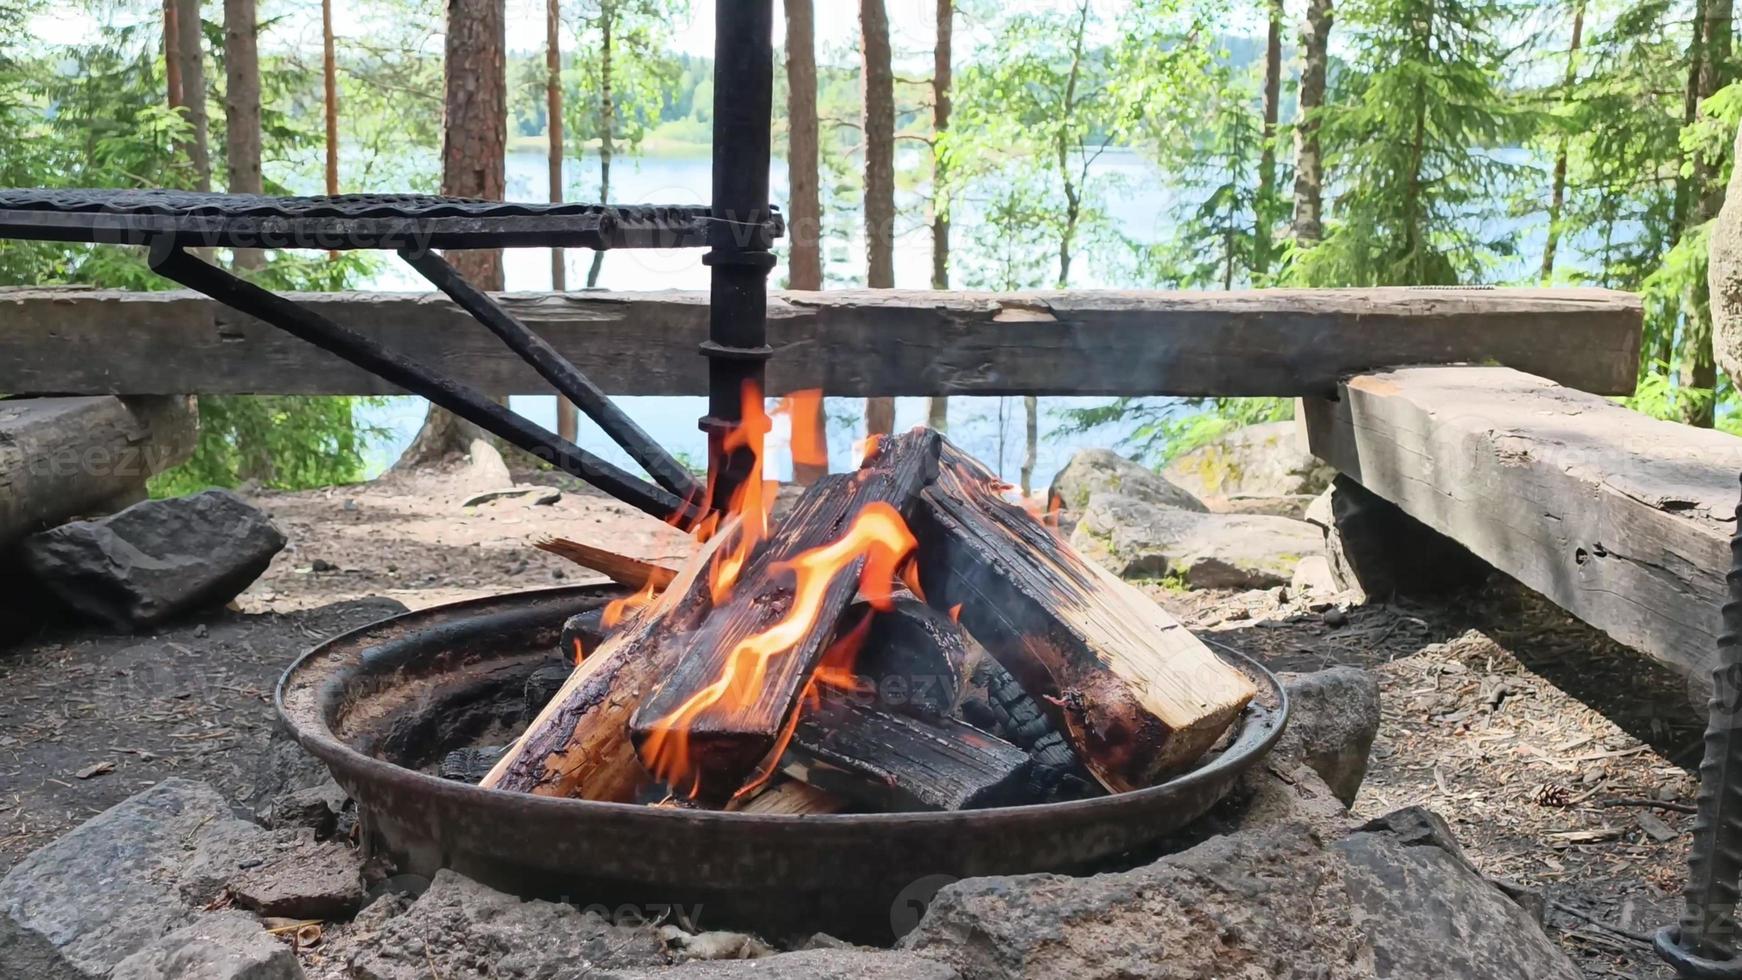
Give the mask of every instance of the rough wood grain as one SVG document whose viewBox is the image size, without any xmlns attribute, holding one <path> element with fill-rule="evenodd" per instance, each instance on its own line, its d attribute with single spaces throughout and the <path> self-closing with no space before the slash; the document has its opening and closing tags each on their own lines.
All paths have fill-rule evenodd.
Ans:
<svg viewBox="0 0 1742 980">
<path fill-rule="evenodd" d="M 782 772 L 822 790 L 881 811 L 952 810 L 1021 802 L 1029 759 L 1027 752 L 986 732 L 954 719 L 922 720 L 871 705 L 825 696 L 819 705 L 805 710 L 782 762 Z"/>
<path fill-rule="evenodd" d="M 1373 368 L 1415 364 L 1500 363 L 1604 395 L 1631 392 L 1638 362 L 1642 306 L 1633 295 L 1595 289 L 1385 290 L 1258 290 L 1230 293 L 1063 291 L 1002 294 L 905 290 L 778 293 L 769 304 L 770 394 L 817 387 L 840 397 L 972 394 L 1107 395 L 1329 395 L 1341 377 Z M 12 289 L 0 293 L 0 392 L 167 394 L 179 393 L 396 394 L 398 389 L 265 324 L 187 292 L 130 293 L 67 289 Z M 611 394 L 674 395 L 706 391 L 706 362 L 696 352 L 708 329 L 705 292 L 505 294 L 503 303 Z M 484 329 L 439 295 L 337 292 L 293 297 L 340 323 L 490 393 L 547 393 L 544 383 Z"/>
<path fill-rule="evenodd" d="M 674 569 L 565 538 L 542 538 L 532 542 L 536 548 L 561 557 L 580 566 L 604 575 L 617 584 L 638 590 L 651 584 L 654 589 L 666 589 L 677 574 Z"/>
<path fill-rule="evenodd" d="M 704 801 L 721 803 L 741 788 L 754 769 L 771 754 L 858 589 L 865 556 L 852 558 L 828 579 L 813 619 L 803 625 L 802 637 L 772 657 L 746 651 L 745 642 L 784 622 L 794 607 L 798 583 L 791 559 L 840 541 L 856 519 L 873 503 L 889 504 L 905 517 L 911 512 L 922 488 L 935 475 L 940 438 L 929 430 L 916 430 L 885 440 L 855 473 L 828 477 L 811 486 L 746 561 L 731 595 L 712 609 L 704 622 L 688 634 L 674 637 L 664 630 L 650 642 L 682 646 L 663 681 L 643 702 L 629 726 L 646 759 L 663 754 L 675 761 L 681 755 L 687 758 L 684 776 L 695 783 L 672 788 Z M 721 694 L 708 693 L 728 677 L 732 685 Z"/>
<path fill-rule="evenodd" d="M 0 400 L 0 547 L 22 536 L 82 515 L 143 499 L 146 479 L 187 459 L 196 447 L 198 425 L 193 400 L 184 396 L 123 399 L 107 396 Z"/>
<path fill-rule="evenodd" d="M 1712 664 L 1742 463 L 1742 438 L 1652 419 L 1598 397 L 1567 389 L 1544 379 L 1499 367 L 1403 369 L 1352 378 L 1342 387 L 1339 401 L 1306 400 L 1303 413 L 1310 450 L 1369 489 L 1617 640 L 1676 667 L 1705 674 Z"/>
<path fill-rule="evenodd" d="M 630 802 L 651 781 L 629 738 L 627 721 L 671 664 L 676 648 L 648 642 L 661 627 L 681 632 L 698 624 L 711 607 L 705 569 L 715 553 L 735 539 L 739 525 L 733 517 L 686 562 L 663 593 L 615 628 L 597 649 L 589 652 L 556 694 L 479 785 L 489 788 L 612 802 Z"/>
<path fill-rule="evenodd" d="M 1145 787 L 1199 759 L 1255 694 L 1253 685 L 1139 590 L 1083 558 L 1026 511 L 998 496 L 998 481 L 979 464 L 947 443 L 937 481 L 924 492 L 915 520 L 921 584 L 928 602 L 945 610 L 960 604 L 960 622 L 970 635 L 1055 714 L 1054 720 L 1098 781 L 1114 792 Z"/>
</svg>

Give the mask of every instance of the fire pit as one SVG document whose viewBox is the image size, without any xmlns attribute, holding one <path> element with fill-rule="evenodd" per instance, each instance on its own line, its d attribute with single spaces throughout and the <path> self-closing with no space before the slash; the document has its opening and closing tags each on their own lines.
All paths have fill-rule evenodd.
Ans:
<svg viewBox="0 0 1742 980">
<path fill-rule="evenodd" d="M 1245 658 L 1229 657 L 1259 690 L 1221 745 L 1189 771 L 1149 788 L 1080 801 L 947 812 L 783 816 L 609 803 L 490 790 L 430 774 L 449 750 L 513 736 L 524 722 L 523 683 L 538 667 L 554 662 L 563 621 L 624 594 L 615 587 L 583 586 L 491 597 L 406 613 L 337 637 L 311 650 L 286 672 L 276 693 L 279 711 L 301 745 L 323 760 L 359 805 L 366 847 L 391 859 L 399 872 L 428 876 L 444 866 L 514 894 L 612 905 L 673 906 L 695 910 L 707 926 L 734 925 L 774 934 L 821 930 L 862 939 L 889 936 L 892 909 L 905 900 L 922 904 L 941 883 L 959 877 L 1044 871 L 1074 872 L 1104 867 L 1127 851 L 1153 848 L 1209 810 L 1274 743 L 1287 719 L 1287 698 L 1271 673 Z"/>
</svg>

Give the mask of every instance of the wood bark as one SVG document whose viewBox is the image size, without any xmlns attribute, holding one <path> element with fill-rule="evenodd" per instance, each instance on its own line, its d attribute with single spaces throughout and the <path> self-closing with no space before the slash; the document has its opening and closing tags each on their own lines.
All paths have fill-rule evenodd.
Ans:
<svg viewBox="0 0 1742 980">
<path fill-rule="evenodd" d="M 838 542 L 868 505 L 881 501 L 907 517 L 923 485 L 935 474 L 939 440 L 935 434 L 922 430 L 885 439 L 857 473 L 831 476 L 807 489 L 791 512 L 747 560 L 731 595 L 688 635 L 663 639 L 681 648 L 662 683 L 642 703 L 630 725 L 633 737 L 645 755 L 665 752 L 675 730 L 687 732 L 687 778 L 694 777 L 694 786 L 673 786 L 703 801 L 722 802 L 739 790 L 775 747 L 855 593 L 866 557 L 856 557 L 829 579 L 814 617 L 802 624 L 802 637 L 775 656 L 759 656 L 740 645 L 780 623 L 793 610 L 797 580 L 789 562 L 800 554 Z M 735 686 L 709 704 L 699 699 L 728 676 Z"/>
<path fill-rule="evenodd" d="M 1704 113 L 1704 102 L 1733 79 L 1733 0 L 1701 0 L 1697 7 L 1701 23 L 1696 29 L 1697 56 L 1691 81 L 1696 102 L 1695 118 Z M 1717 379 L 1709 291 L 1705 275 L 1695 277 L 1682 303 L 1686 312 L 1680 361 L 1680 383 L 1685 389 L 1714 390 Z M 1720 179 L 1721 159 L 1697 152 L 1690 162 L 1691 175 L 1684 235 L 1716 217 L 1723 204 L 1726 184 Z M 1682 421 L 1709 429 L 1715 422 L 1715 396 L 1683 402 Z M 1728 149 L 1728 140 L 1719 144 Z"/>
<path fill-rule="evenodd" d="M 1228 293 L 1074 291 L 994 294 L 920 291 L 841 291 L 773 294 L 769 304 L 769 394 L 820 388 L 846 397 L 1033 393 L 1043 395 L 1329 395 L 1346 375 L 1397 364 L 1496 362 L 1599 394 L 1630 394 L 1636 382 L 1643 310 L 1638 296 L 1596 289 L 1378 290 L 1251 290 Z M 400 390 L 270 326 L 187 292 L 0 289 L 0 391 L 18 393 L 399 394 Z M 707 390 L 706 363 L 694 353 L 707 334 L 707 293 L 505 294 L 504 304 L 611 394 L 682 395 Z M 310 294 L 291 298 L 393 349 L 408 351 L 480 391 L 548 393 L 548 384 L 443 296 L 380 293 Z"/>
<path fill-rule="evenodd" d="M 819 126 L 817 106 L 817 72 L 814 47 L 814 0 L 786 0 L 786 68 L 788 87 L 788 161 L 789 189 L 787 239 L 789 244 L 788 286 L 798 290 L 819 290 L 823 289 L 822 240 L 819 165 Z M 793 479 L 799 486 L 809 486 L 829 471 L 825 453 L 820 463 L 794 461 Z M 816 433 L 826 433 L 827 420 L 822 399 L 806 405 L 807 418 L 793 423 L 807 425 Z"/>
<path fill-rule="evenodd" d="M 645 561 L 572 540 L 561 538 L 551 538 L 535 541 L 533 546 L 603 575 L 618 584 L 637 589 L 650 586 L 661 591 L 668 587 L 678 574 L 676 569 Z"/>
<path fill-rule="evenodd" d="M 788 159 L 789 187 L 787 241 L 789 245 L 788 268 L 789 287 L 798 290 L 821 290 L 823 283 L 817 94 L 817 71 L 814 47 L 814 0 L 785 0 L 786 38 L 786 71 L 788 86 Z"/>
<path fill-rule="evenodd" d="M 1272 231 L 1269 220 L 1271 201 L 1275 194 L 1276 172 L 1276 131 L 1279 118 L 1282 66 L 1282 47 L 1281 38 L 1285 13 L 1282 0 L 1267 0 L 1268 18 L 1266 41 L 1262 112 L 1263 125 L 1254 221 L 1256 239 L 1252 272 L 1254 282 L 1262 284 L 1268 277 L 1272 245 Z"/>
<path fill-rule="evenodd" d="M 1558 141 L 1552 175 L 1548 222 L 1539 278 L 1544 286 L 1552 282 L 1560 237 L 1568 168 L 1569 137 L 1563 134 Z M 1578 67 L 1578 57 L 1581 46 L 1586 5 L 1585 0 L 1574 0 L 1573 15 L 1566 66 L 1563 78 L 1561 99 L 1563 107 L 1570 105 Z"/>
<path fill-rule="evenodd" d="M 1305 18 L 1301 27 L 1299 42 L 1303 61 L 1298 92 L 1298 108 L 1295 126 L 1295 170 L 1292 233 L 1297 243 L 1310 246 L 1323 238 L 1322 203 L 1324 167 L 1320 133 L 1319 111 L 1325 102 L 1328 61 L 1328 38 L 1333 25 L 1332 0 L 1308 0 Z"/>
<path fill-rule="evenodd" d="M 1226 729 L 1255 693 L 1255 687 L 1140 591 L 1083 558 L 1024 509 L 999 497 L 996 478 L 976 461 L 946 443 L 935 483 L 924 491 L 913 528 L 919 541 L 919 576 L 927 601 L 943 609 L 960 604 L 960 621 L 969 634 L 1055 714 L 1053 719 L 1096 779 L 1112 792 L 1143 788 L 1197 760 Z"/>
<path fill-rule="evenodd" d="M 628 803 L 652 783 L 629 736 L 628 722 L 649 691 L 668 673 L 676 657 L 676 645 L 658 642 L 663 629 L 676 636 L 696 627 L 712 608 L 706 570 L 715 553 L 735 540 L 739 525 L 733 518 L 683 565 L 670 585 L 654 600 L 617 627 L 596 650 L 588 653 L 568 680 L 480 784 L 485 787 L 543 795 Z"/>
<path fill-rule="evenodd" d="M 444 69 L 444 103 L 441 194 L 503 201 L 505 193 L 506 91 L 504 0 L 447 0 Z M 427 464 L 465 450 L 472 440 L 484 436 L 479 428 L 432 404 L 421 429 L 395 467 L 411 467 Z M 499 291 L 504 287 L 501 250 L 466 250 L 449 253 L 448 262 L 476 288 Z"/>
<path fill-rule="evenodd" d="M 162 51 L 165 65 L 166 103 L 173 110 L 184 106 L 182 71 L 183 63 L 180 51 L 181 41 L 178 26 L 180 0 L 162 0 Z"/>
<path fill-rule="evenodd" d="M 936 0 L 936 32 L 932 83 L 933 101 L 932 178 L 931 218 L 932 260 L 931 287 L 936 290 L 949 289 L 950 229 L 949 190 L 945 141 L 952 109 L 954 0 Z M 948 431 L 948 396 L 933 396 L 928 401 L 927 426 L 942 432 Z"/>
<path fill-rule="evenodd" d="M 780 766 L 785 774 L 835 796 L 853 800 L 877 811 L 954 810 L 1023 802 L 1029 756 L 1024 750 L 953 718 L 928 721 L 893 712 L 875 704 L 864 704 L 825 695 L 817 706 L 804 711 Z"/>
<path fill-rule="evenodd" d="M 323 80 L 323 111 L 325 126 L 325 185 L 327 195 L 337 195 L 339 191 L 339 165 L 338 90 L 336 60 L 336 44 L 333 26 L 332 0 L 322 0 Z"/>
<path fill-rule="evenodd" d="M 1649 418 L 1605 399 L 1505 368 L 1465 366 L 1408 368 L 1356 376 L 1340 387 L 1336 401 L 1310 398 L 1303 403 L 1303 421 L 1312 453 L 1377 495 L 1618 641 L 1694 676 L 1708 676 L 1713 663 L 1736 503 L 1736 474 L 1742 471 L 1742 441 L 1722 433 Z"/>
<path fill-rule="evenodd" d="M 613 2 L 602 3 L 599 26 L 601 31 L 599 120 L 600 130 L 599 164 L 600 168 L 600 190 L 599 203 L 608 203 L 610 199 L 610 175 L 614 148 L 615 110 L 613 84 L 614 32 L 617 10 Z M 588 288 L 597 288 L 605 252 L 601 250 L 594 250 L 586 282 Z"/>
<path fill-rule="evenodd" d="M 560 0 L 546 0 L 546 90 L 548 191 L 550 203 L 562 203 L 565 197 L 564 164 L 564 102 L 562 86 L 561 25 Z M 557 431 L 560 438 L 572 443 L 578 439 L 579 415 L 577 407 L 565 397 L 557 395 Z M 554 246 L 550 251 L 552 291 L 566 292 L 566 258 L 564 249 Z"/>
<path fill-rule="evenodd" d="M 195 190 L 208 191 L 212 190 L 209 142 L 209 124 L 204 66 L 205 43 L 200 0 L 172 0 L 176 5 L 177 56 L 180 62 L 179 72 L 181 104 L 191 129 L 190 137 L 185 149 L 194 174 L 193 186 Z"/>
<path fill-rule="evenodd" d="M 230 193 L 263 194 L 261 111 L 261 95 L 258 48 L 257 0 L 224 0 L 224 9 L 226 185 Z M 233 262 L 238 269 L 255 270 L 264 266 L 264 253 L 257 249 L 236 249 Z"/>
<path fill-rule="evenodd" d="M 862 61 L 861 65 L 865 167 L 863 212 L 867 252 L 867 286 L 873 288 L 894 288 L 893 260 L 895 215 L 894 190 L 894 124 L 895 120 L 892 57 L 885 0 L 859 0 Z M 894 428 L 894 401 L 874 398 L 866 402 L 866 430 L 868 435 L 888 435 Z"/>
</svg>

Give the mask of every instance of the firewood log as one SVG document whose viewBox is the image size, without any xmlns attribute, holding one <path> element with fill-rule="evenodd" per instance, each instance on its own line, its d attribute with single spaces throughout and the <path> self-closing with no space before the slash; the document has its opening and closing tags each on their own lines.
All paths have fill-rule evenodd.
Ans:
<svg viewBox="0 0 1742 980">
<path fill-rule="evenodd" d="M 873 615 L 864 642 L 853 669 L 874 687 L 875 702 L 896 711 L 934 720 L 954 715 L 966 684 L 971 640 L 947 614 L 934 609 L 903 589 L 895 597 L 893 610 L 878 613 L 867 604 L 858 603 L 847 613 L 846 622 L 856 622 L 861 614 Z"/>
<path fill-rule="evenodd" d="M 838 568 L 799 569 L 794 559 L 813 558 L 842 543 L 857 521 L 875 505 L 887 505 L 905 518 L 936 471 L 940 438 L 929 430 L 916 430 L 883 440 L 856 473 L 819 481 L 806 489 L 793 510 L 747 559 L 732 594 L 687 636 L 668 637 L 683 648 L 664 679 L 642 703 L 631 724 L 634 740 L 663 776 L 687 783 L 673 788 L 704 801 L 723 802 L 742 787 L 755 768 L 772 753 L 844 612 L 858 591 L 867 555 L 845 556 Z M 806 571 L 816 588 L 808 589 L 799 572 Z"/>
<path fill-rule="evenodd" d="M 765 815 L 803 815 L 836 813 L 844 811 L 848 806 L 844 800 L 796 780 L 781 777 L 738 808 L 738 812 Z"/>
<path fill-rule="evenodd" d="M 627 723 L 644 696 L 670 668 L 678 648 L 657 640 L 693 628 L 711 608 L 706 569 L 714 555 L 736 538 L 740 523 L 731 519 L 679 569 L 665 591 L 616 627 L 597 650 L 590 651 L 561 688 L 480 784 L 486 788 L 628 803 L 651 781 L 628 736 Z"/>
<path fill-rule="evenodd" d="M 820 789 L 885 811 L 950 810 L 1023 802 L 1028 753 L 979 729 L 952 719 L 926 721 L 846 698 L 828 697 L 804 711 L 782 760 L 782 772 Z"/>
<path fill-rule="evenodd" d="M 967 631 L 1052 713 L 1055 722 L 1099 783 L 1114 792 L 1146 787 L 1196 761 L 1228 727 L 1256 692 L 1246 676 L 1225 662 L 1139 590 L 1083 558 L 1024 509 L 1001 498 L 1002 483 L 969 456 L 945 442 L 937 480 L 925 490 L 912 526 L 919 540 L 919 579 L 927 601 L 938 609 L 960 605 L 960 621 Z"/>
<path fill-rule="evenodd" d="M 677 573 L 674 569 L 564 538 L 549 538 L 535 541 L 534 546 L 541 550 L 557 555 L 585 568 L 601 573 L 616 583 L 634 589 L 642 589 L 651 583 L 654 589 L 662 589 L 668 586 Z"/>
</svg>

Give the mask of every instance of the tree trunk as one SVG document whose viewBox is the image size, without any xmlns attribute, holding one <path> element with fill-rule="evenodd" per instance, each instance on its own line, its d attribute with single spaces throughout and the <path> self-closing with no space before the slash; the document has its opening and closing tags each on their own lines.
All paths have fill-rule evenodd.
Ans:
<svg viewBox="0 0 1742 980">
<path fill-rule="evenodd" d="M 600 128 L 601 136 L 600 153 L 600 204 L 608 203 L 610 196 L 610 171 L 612 163 L 615 119 L 613 89 L 613 31 L 616 12 L 609 2 L 601 7 L 601 45 Z M 598 283 L 605 251 L 595 250 L 587 277 L 587 288 L 595 288 Z"/>
<path fill-rule="evenodd" d="M 895 214 L 894 195 L 894 107 L 892 61 L 887 14 L 883 0 L 860 0 L 860 23 L 862 35 L 862 83 L 865 160 L 864 187 L 864 214 L 868 262 L 867 285 L 872 288 L 894 288 L 893 247 Z M 871 435 L 886 435 L 894 430 L 894 399 L 874 398 L 867 400 L 867 432 Z"/>
<path fill-rule="evenodd" d="M 1296 242 L 1302 245 L 1315 244 L 1323 238 L 1322 211 L 1323 162 L 1318 113 L 1325 101 L 1328 57 L 1328 37 L 1333 25 L 1332 0 L 1308 0 L 1307 13 L 1299 34 L 1303 61 L 1299 87 L 1295 140 L 1296 153 L 1292 231 Z"/>
<path fill-rule="evenodd" d="M 1553 172 L 1547 230 L 1539 280 L 1545 285 L 1551 284 L 1561 230 L 1560 225 L 1564 205 L 1567 174 L 1569 139 L 1563 134 L 1558 143 Z M 1578 55 L 1581 46 L 1586 0 L 1575 0 L 1566 69 L 1563 76 L 1562 107 L 1570 104 L 1577 71 Z"/>
<path fill-rule="evenodd" d="M 195 190 L 211 191 L 211 168 L 209 152 L 209 129 L 204 70 L 204 41 L 200 0 L 174 0 L 176 7 L 177 55 L 180 61 L 180 89 L 183 108 L 192 130 L 186 152 L 193 169 Z"/>
<path fill-rule="evenodd" d="M 1698 6 L 1704 26 L 1698 29 L 1699 54 L 1694 88 L 1696 119 L 1704 114 L 1703 103 L 1732 80 L 1734 73 L 1731 65 L 1733 0 L 1704 0 Z M 1683 388 L 1712 392 L 1717 384 L 1709 290 L 1705 274 L 1696 275 L 1683 304 L 1686 311 L 1680 381 Z M 1689 205 L 1684 234 L 1691 233 L 1717 216 L 1724 202 L 1725 186 L 1721 179 L 1722 161 L 1699 152 L 1691 162 Z M 1682 407 L 1683 422 L 1702 427 L 1713 427 L 1715 419 L 1715 398 L 1709 396 L 1685 402 Z"/>
<path fill-rule="evenodd" d="M 547 156 L 549 201 L 554 204 L 563 202 L 565 194 L 563 171 L 564 159 L 563 96 L 561 82 L 561 29 L 560 0 L 546 0 L 546 68 Z M 578 437 L 578 410 L 572 402 L 558 394 L 557 399 L 557 431 L 560 438 L 573 443 Z M 550 251 L 552 291 L 566 292 L 566 260 L 563 248 L 553 247 Z"/>
<path fill-rule="evenodd" d="M 797 290 L 819 290 L 823 288 L 821 211 L 820 207 L 819 146 L 813 0 L 785 0 L 789 140 L 788 155 L 789 189 L 788 239 L 789 245 L 788 287 Z M 793 480 L 801 486 L 809 486 L 828 473 L 826 458 L 822 464 L 794 462 Z M 822 399 L 818 398 L 807 408 L 812 417 L 807 421 L 813 432 L 826 433 L 826 416 Z"/>
<path fill-rule="evenodd" d="M 1026 394 L 1023 398 L 1025 417 L 1025 452 L 1020 471 L 1019 486 L 1025 499 L 1033 492 L 1033 475 L 1037 460 L 1038 438 L 1038 397 Z"/>
<path fill-rule="evenodd" d="M 162 8 L 163 48 L 166 88 L 166 104 L 172 109 L 180 109 L 184 104 L 182 89 L 182 60 L 180 52 L 180 36 L 178 28 L 178 0 L 163 0 Z"/>
<path fill-rule="evenodd" d="M 1269 219 L 1272 200 L 1276 192 L 1276 130 L 1279 118 L 1282 64 L 1282 48 L 1281 39 L 1284 10 L 1282 0 L 1269 0 L 1263 99 L 1263 133 L 1254 214 L 1255 245 L 1252 263 L 1252 277 L 1255 285 L 1263 285 L 1269 271 L 1272 243 L 1272 231 Z"/>
<path fill-rule="evenodd" d="M 504 0 L 447 0 L 444 76 L 444 113 L 441 194 L 502 201 L 505 191 L 506 96 Z M 479 428 L 432 405 L 421 430 L 396 466 L 415 466 L 465 451 L 472 439 L 481 437 Z M 474 285 L 483 290 L 502 290 L 503 276 L 500 250 L 469 250 L 450 253 L 447 260 Z"/>
<path fill-rule="evenodd" d="M 932 191 L 931 209 L 932 266 L 931 287 L 937 290 L 949 289 L 950 221 L 947 163 L 942 144 L 949 128 L 953 73 L 952 56 L 954 0 L 936 0 L 936 39 L 934 49 L 933 98 Z M 948 431 L 948 396 L 934 396 L 929 399 L 927 425 L 939 431 Z"/>
<path fill-rule="evenodd" d="M 262 166 L 261 99 L 259 70 L 257 9 L 255 0 L 224 0 L 225 58 L 225 123 L 227 188 L 230 193 L 258 194 L 263 192 Z M 256 270 L 264 266 L 264 255 L 259 249 L 236 249 L 233 262 L 238 269 Z"/>
<path fill-rule="evenodd" d="M 336 68 L 336 47 L 333 27 L 332 0 L 322 0 L 323 70 L 323 105 L 326 143 L 325 152 L 325 185 L 327 195 L 337 195 L 339 191 L 339 159 L 338 94 Z"/>
</svg>

